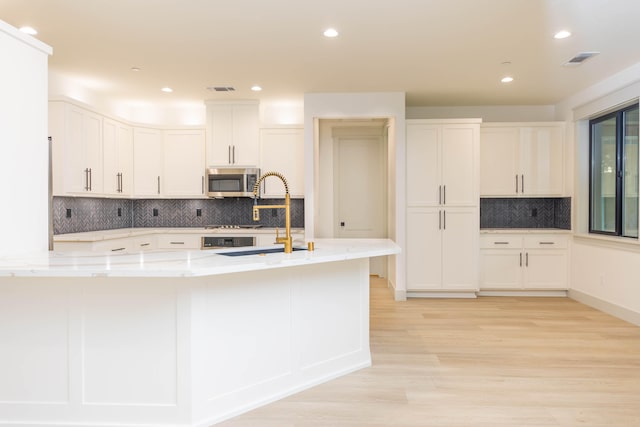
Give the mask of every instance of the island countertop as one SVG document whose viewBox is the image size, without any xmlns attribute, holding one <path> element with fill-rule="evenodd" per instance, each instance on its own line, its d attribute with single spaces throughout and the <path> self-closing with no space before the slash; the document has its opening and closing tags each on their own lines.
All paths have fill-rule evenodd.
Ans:
<svg viewBox="0 0 640 427">
<path fill-rule="evenodd" d="M 202 251 L 156 251 L 121 254 L 89 252 L 44 252 L 12 257 L 0 258 L 0 277 L 196 277 L 306 265 L 397 254 L 400 250 L 399 246 L 390 239 L 316 239 L 314 251 L 299 250 L 289 254 L 281 253 L 271 253 L 263 255 L 225 256 L 223 252 L 237 252 L 239 248 Z M 260 247 L 250 247 L 245 250 L 254 250 Z M 273 245 L 263 249 L 273 249 Z"/>
</svg>

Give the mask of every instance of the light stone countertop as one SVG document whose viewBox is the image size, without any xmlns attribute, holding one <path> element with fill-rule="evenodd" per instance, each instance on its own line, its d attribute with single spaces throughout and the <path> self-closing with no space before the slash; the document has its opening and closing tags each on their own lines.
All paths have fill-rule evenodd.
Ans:
<svg viewBox="0 0 640 427">
<path fill-rule="evenodd" d="M 0 278 L 7 277 L 160 277 L 196 277 L 325 263 L 397 254 L 400 250 L 399 246 L 390 239 L 317 239 L 315 243 L 315 251 L 300 250 L 289 254 L 281 253 L 272 253 L 264 255 L 230 256 L 220 255 L 224 252 L 236 252 L 239 248 L 213 250 L 173 251 L 154 251 L 123 254 L 88 252 L 44 252 L 20 256 L 0 258 Z M 256 246 L 242 249 L 255 250 Z M 273 249 L 272 245 L 263 249 Z"/>
<path fill-rule="evenodd" d="M 490 234 L 494 233 L 507 234 L 572 234 L 572 230 L 559 229 L 549 228 L 529 228 L 525 229 L 503 228 L 494 228 L 488 229 L 480 229 L 480 234 Z"/>
<path fill-rule="evenodd" d="M 126 228 L 85 232 L 70 233 L 54 235 L 54 242 L 91 242 L 130 237 L 135 237 L 154 234 L 187 234 L 210 235 L 226 235 L 233 234 L 238 235 L 275 234 L 276 228 L 264 227 L 253 229 L 208 229 L 201 227 L 159 228 Z M 304 232 L 304 228 L 291 228 L 292 233 L 296 234 Z M 284 228 L 279 228 L 280 232 L 284 234 Z"/>
</svg>

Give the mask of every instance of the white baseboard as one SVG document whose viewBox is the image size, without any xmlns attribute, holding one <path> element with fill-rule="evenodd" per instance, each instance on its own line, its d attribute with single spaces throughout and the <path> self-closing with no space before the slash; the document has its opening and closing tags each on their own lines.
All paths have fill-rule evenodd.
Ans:
<svg viewBox="0 0 640 427">
<path fill-rule="evenodd" d="M 565 290 L 497 290 L 482 290 L 477 292 L 477 295 L 481 297 L 484 296 L 488 297 L 491 296 L 522 297 L 567 297 L 567 291 Z"/>
<path fill-rule="evenodd" d="M 640 313 L 603 300 L 577 290 L 568 290 L 568 297 L 584 304 L 592 307 L 611 315 L 633 324 L 640 326 Z"/>
<path fill-rule="evenodd" d="M 406 291 L 406 297 L 415 298 L 477 298 L 476 291 L 464 291 L 456 292 L 448 291 L 444 292 L 438 291 Z"/>
</svg>

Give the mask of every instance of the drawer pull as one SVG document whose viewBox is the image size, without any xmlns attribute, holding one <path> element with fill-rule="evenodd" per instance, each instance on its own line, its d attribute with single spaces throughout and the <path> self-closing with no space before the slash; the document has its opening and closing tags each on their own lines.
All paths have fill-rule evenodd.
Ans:
<svg viewBox="0 0 640 427">
<path fill-rule="evenodd" d="M 542 241 L 538 243 L 541 245 L 554 245 L 555 243 L 556 242 Z"/>
<path fill-rule="evenodd" d="M 503 241 L 496 241 L 495 240 L 494 245 L 505 245 L 509 244 L 509 242 Z"/>
<path fill-rule="evenodd" d="M 151 244 L 149 243 L 144 243 L 139 245 L 142 247 L 148 246 Z"/>
<path fill-rule="evenodd" d="M 173 244 L 178 245 L 182 245 L 185 243 L 183 242 L 172 242 L 174 241 L 170 242 L 170 244 L 175 245 Z"/>
<path fill-rule="evenodd" d="M 123 247 L 121 248 L 112 249 L 111 251 L 115 252 L 118 251 L 122 251 L 126 249 L 126 248 Z"/>
</svg>

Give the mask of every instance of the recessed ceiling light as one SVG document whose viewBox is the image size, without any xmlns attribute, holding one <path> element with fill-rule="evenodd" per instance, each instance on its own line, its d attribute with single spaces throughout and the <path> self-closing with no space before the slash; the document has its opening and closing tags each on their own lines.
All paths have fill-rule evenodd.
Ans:
<svg viewBox="0 0 640 427">
<path fill-rule="evenodd" d="M 138 67 L 131 67 L 131 71 L 135 72 L 139 72 L 141 69 Z"/>
<path fill-rule="evenodd" d="M 563 39 L 568 37 L 571 36 L 571 32 L 570 32 L 566 30 L 564 30 L 557 32 L 554 36 L 555 39 Z"/>
<path fill-rule="evenodd" d="M 325 30 L 324 33 L 323 33 L 325 37 L 331 38 L 336 37 L 339 35 L 338 31 L 332 28 Z"/>
<path fill-rule="evenodd" d="M 261 86 L 255 85 L 251 87 L 251 90 L 257 92 L 262 90 Z"/>
<path fill-rule="evenodd" d="M 31 35 L 36 35 L 39 33 L 33 28 L 28 26 L 24 26 L 19 29 L 19 30 L 24 33 Z"/>
<path fill-rule="evenodd" d="M 501 79 L 502 84 L 503 83 L 509 83 L 513 81 L 514 80 L 513 77 L 507 76 L 506 76 Z"/>
<path fill-rule="evenodd" d="M 164 87 L 160 90 L 167 93 L 170 93 L 174 91 L 169 87 Z"/>
</svg>

